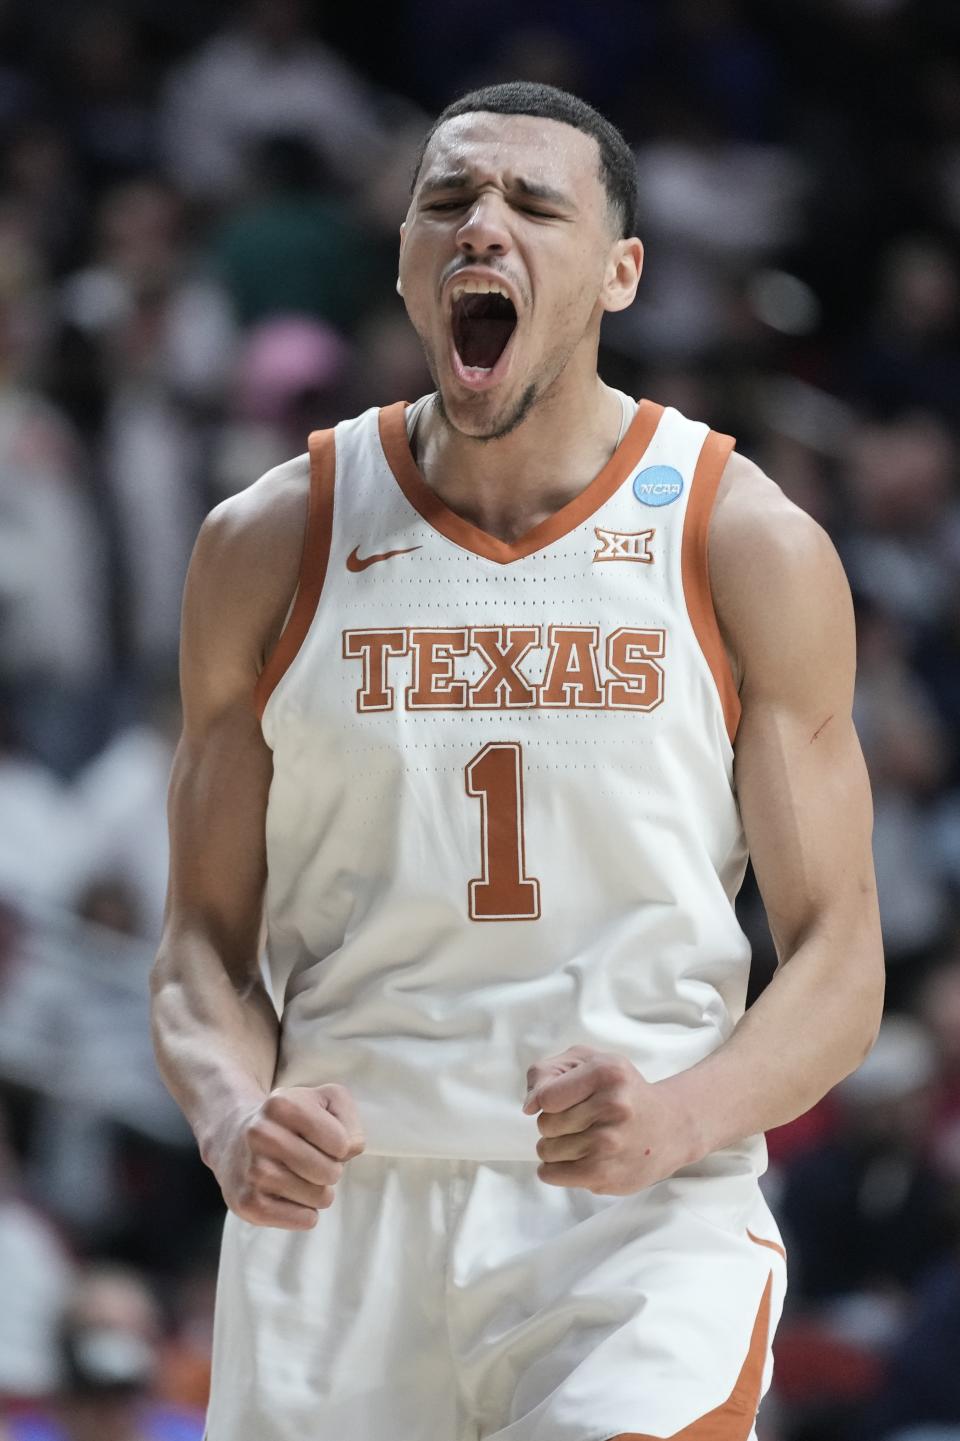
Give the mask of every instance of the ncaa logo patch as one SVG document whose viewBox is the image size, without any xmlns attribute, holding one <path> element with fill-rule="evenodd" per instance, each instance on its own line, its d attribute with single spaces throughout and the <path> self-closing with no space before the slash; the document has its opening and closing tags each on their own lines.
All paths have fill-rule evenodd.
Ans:
<svg viewBox="0 0 960 1441">
<path fill-rule="evenodd" d="M 636 474 L 633 483 L 633 493 L 637 500 L 646 505 L 657 507 L 667 505 L 678 499 L 683 492 L 684 484 L 682 475 L 676 468 L 665 465 L 653 465 L 645 468 Z"/>
</svg>

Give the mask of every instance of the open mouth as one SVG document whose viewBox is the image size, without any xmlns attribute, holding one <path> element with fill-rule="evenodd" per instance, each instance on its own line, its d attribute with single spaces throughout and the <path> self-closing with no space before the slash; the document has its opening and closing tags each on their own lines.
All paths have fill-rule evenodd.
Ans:
<svg viewBox="0 0 960 1441">
<path fill-rule="evenodd" d="M 471 289 L 455 294 L 452 309 L 452 334 L 454 347 L 464 370 L 476 373 L 479 377 L 493 371 L 509 343 L 517 324 L 517 314 L 513 302 L 503 293 L 493 289 L 483 291 Z"/>
</svg>

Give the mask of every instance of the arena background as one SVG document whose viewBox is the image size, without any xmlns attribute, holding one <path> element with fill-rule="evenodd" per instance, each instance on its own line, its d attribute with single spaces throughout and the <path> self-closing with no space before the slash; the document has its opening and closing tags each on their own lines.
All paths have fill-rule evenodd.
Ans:
<svg viewBox="0 0 960 1441">
<path fill-rule="evenodd" d="M 236 6 L 168 0 L 110 5 L 11 0 L 0 7 L 0 1254 L 0 1423 L 16 1441 L 133 1441 L 201 1437 L 222 1199 L 153 1068 L 145 991 L 160 924 L 166 873 L 165 787 L 178 726 L 176 659 L 180 592 L 194 534 L 209 507 L 304 447 L 308 429 L 432 387 L 394 289 L 396 242 L 415 145 L 436 109 L 477 82 L 539 78 L 579 92 L 619 124 L 636 152 L 646 264 L 637 304 L 607 325 L 600 367 L 605 379 L 723 429 L 835 538 L 855 591 L 859 631 L 857 720 L 875 791 L 876 853 L 889 982 L 888 1020 L 866 1066 L 805 1118 L 770 1135 L 771 1167 L 763 1183 L 788 1241 L 792 1286 L 778 1342 L 776 1383 L 761 1412 L 760 1441 L 896 1441 L 960 1438 L 960 501 L 957 398 L 960 393 L 960 9 L 955 0 L 593 0 L 486 0 L 481 6 L 414 0 L 383 7 L 276 0 Z M 755 946 L 754 993 L 769 975 L 773 952 L 751 883 L 740 909 Z"/>
</svg>

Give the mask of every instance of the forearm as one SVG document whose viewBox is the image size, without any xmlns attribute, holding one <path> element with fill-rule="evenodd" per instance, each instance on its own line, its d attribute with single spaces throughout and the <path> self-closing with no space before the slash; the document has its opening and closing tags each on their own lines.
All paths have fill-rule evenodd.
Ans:
<svg viewBox="0 0 960 1441">
<path fill-rule="evenodd" d="M 151 1028 L 157 1064 L 164 1081 L 194 1131 L 203 1159 L 208 1162 L 224 1120 L 239 1109 L 257 1106 L 272 1089 L 277 1062 L 279 1024 L 276 1012 L 259 975 L 238 985 L 209 940 L 201 935 L 181 936 L 163 943 L 151 975 Z"/>
<path fill-rule="evenodd" d="M 767 988 L 743 1017 L 726 1043 L 692 1068 L 659 1084 L 668 1087 L 689 1119 L 696 1159 L 758 1132 L 782 1125 L 801 1115 L 862 1062 L 875 1040 L 883 1002 L 883 968 L 879 937 L 871 926 L 864 935 L 846 942 L 863 948 L 863 960 L 851 965 L 849 955 L 839 956 L 837 937 L 825 931 L 814 931 L 787 961 L 782 962 Z"/>
</svg>

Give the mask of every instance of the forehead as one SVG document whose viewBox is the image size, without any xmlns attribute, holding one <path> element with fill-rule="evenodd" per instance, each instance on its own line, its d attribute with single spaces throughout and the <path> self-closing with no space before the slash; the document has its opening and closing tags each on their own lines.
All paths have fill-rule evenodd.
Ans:
<svg viewBox="0 0 960 1441">
<path fill-rule="evenodd" d="M 445 121 L 431 138 L 423 159 L 419 183 L 447 172 L 465 171 L 477 179 L 498 179 L 507 184 L 517 178 L 543 183 L 583 196 L 596 192 L 602 199 L 599 148 L 595 138 L 563 122 L 531 116 L 502 115 L 490 112 L 474 112 Z"/>
</svg>

